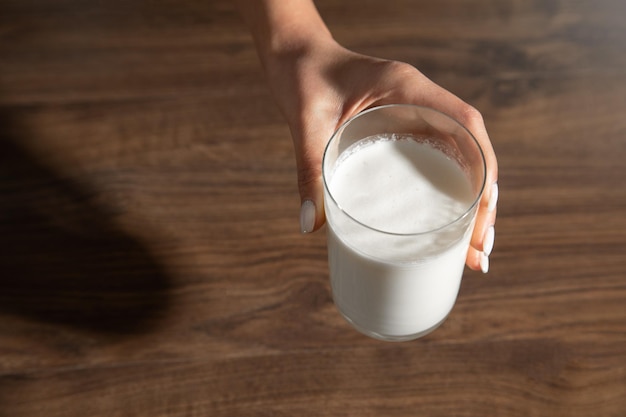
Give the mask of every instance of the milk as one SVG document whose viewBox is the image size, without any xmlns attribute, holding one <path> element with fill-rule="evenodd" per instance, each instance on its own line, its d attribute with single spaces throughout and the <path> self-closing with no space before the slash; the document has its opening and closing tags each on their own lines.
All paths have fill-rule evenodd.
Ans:
<svg viewBox="0 0 626 417">
<path fill-rule="evenodd" d="M 388 340 L 403 340 L 418 337 L 431 331 L 444 321 L 454 305 L 458 292 L 473 225 L 475 196 L 464 169 L 447 153 L 430 143 L 428 139 L 396 135 L 385 135 L 362 139 L 341 154 L 327 184 L 329 194 L 326 198 L 329 262 L 333 298 L 340 311 L 356 328 L 369 335 Z"/>
</svg>

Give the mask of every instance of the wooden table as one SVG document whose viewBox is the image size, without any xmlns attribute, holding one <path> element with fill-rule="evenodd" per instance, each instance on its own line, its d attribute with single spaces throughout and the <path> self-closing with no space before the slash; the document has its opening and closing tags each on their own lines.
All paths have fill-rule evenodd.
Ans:
<svg viewBox="0 0 626 417">
<path fill-rule="evenodd" d="M 482 111 L 500 162 L 500 198 L 496 243 L 488 276 L 466 270 L 457 304 L 445 324 L 423 340 L 384 344 L 353 331 L 334 308 L 329 289 L 324 232 L 300 236 L 294 159 L 289 132 L 269 94 L 248 33 L 228 0 L 0 1 L 0 416 L 82 416 L 624 416 L 626 412 L 626 5 L 622 0 L 548 1 L 318 1 L 318 7 L 338 40 L 359 52 L 408 62 Z"/>
</svg>

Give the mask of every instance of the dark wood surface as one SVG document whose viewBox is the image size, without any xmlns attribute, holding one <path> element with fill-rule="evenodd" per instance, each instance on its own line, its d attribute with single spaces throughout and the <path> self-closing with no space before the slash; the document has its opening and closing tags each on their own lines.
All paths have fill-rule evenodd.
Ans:
<svg viewBox="0 0 626 417">
<path fill-rule="evenodd" d="M 289 133 L 268 92 L 249 36 L 229 2 L 204 0 L 44 1 L 0 0 L 0 416 L 500 416 L 625 416 L 626 408 L 626 3 L 621 0 L 546 1 L 394 1 L 320 0 L 317 5 L 338 40 L 360 52 L 408 62 L 482 111 L 500 161 L 500 198 L 495 247 L 488 276 L 466 271 L 456 308 L 441 329 L 418 341 L 395 344 L 370 340 L 351 329 L 334 309 L 329 292 L 324 231 L 310 236 L 299 235 L 295 167 Z"/>
</svg>

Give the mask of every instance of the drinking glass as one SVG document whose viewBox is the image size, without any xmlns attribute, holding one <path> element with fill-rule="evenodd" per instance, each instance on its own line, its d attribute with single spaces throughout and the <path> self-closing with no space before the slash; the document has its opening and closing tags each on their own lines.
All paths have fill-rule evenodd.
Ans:
<svg viewBox="0 0 626 417">
<path fill-rule="evenodd" d="M 376 107 L 363 111 L 339 127 L 328 142 L 323 159 L 324 200 L 327 225 L 329 273 L 334 302 L 341 314 L 359 331 L 369 336 L 386 341 L 401 341 L 414 339 L 428 334 L 445 321 L 457 298 L 470 239 L 473 231 L 478 203 L 485 187 L 486 167 L 483 152 L 473 135 L 462 125 L 450 117 L 436 110 L 415 105 L 395 104 Z M 466 177 L 471 188 L 472 198 L 460 215 L 449 219 L 445 225 L 431 229 L 413 230 L 407 226 L 406 230 L 389 232 L 357 220 L 337 202 L 339 198 L 331 192 L 331 184 L 336 168 L 357 143 L 366 138 L 396 135 L 428 144 L 456 163 Z M 371 194 L 367 198 L 371 201 L 388 197 Z"/>
</svg>

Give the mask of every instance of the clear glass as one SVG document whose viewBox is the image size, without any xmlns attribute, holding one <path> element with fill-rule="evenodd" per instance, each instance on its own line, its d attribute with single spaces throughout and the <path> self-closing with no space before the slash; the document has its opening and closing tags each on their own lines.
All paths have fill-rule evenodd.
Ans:
<svg viewBox="0 0 626 417">
<path fill-rule="evenodd" d="M 419 106 L 398 104 L 376 107 L 360 113 L 342 125 L 331 138 L 324 153 L 323 168 L 325 208 L 327 223 L 329 272 L 334 302 L 341 313 L 356 329 L 367 335 L 381 340 L 396 341 L 412 340 L 430 333 L 444 321 L 452 309 L 457 297 L 479 201 L 485 187 L 486 169 L 484 155 L 477 141 L 466 128 L 451 118 L 435 110 Z M 460 167 L 469 182 L 473 199 L 460 216 L 433 230 L 409 230 L 392 233 L 377 229 L 356 219 L 339 205 L 329 186 L 336 168 L 344 152 L 356 143 L 371 136 L 393 134 L 407 136 L 426 143 L 443 153 Z M 368 199 L 382 198 L 375 195 L 368 195 Z"/>
</svg>

